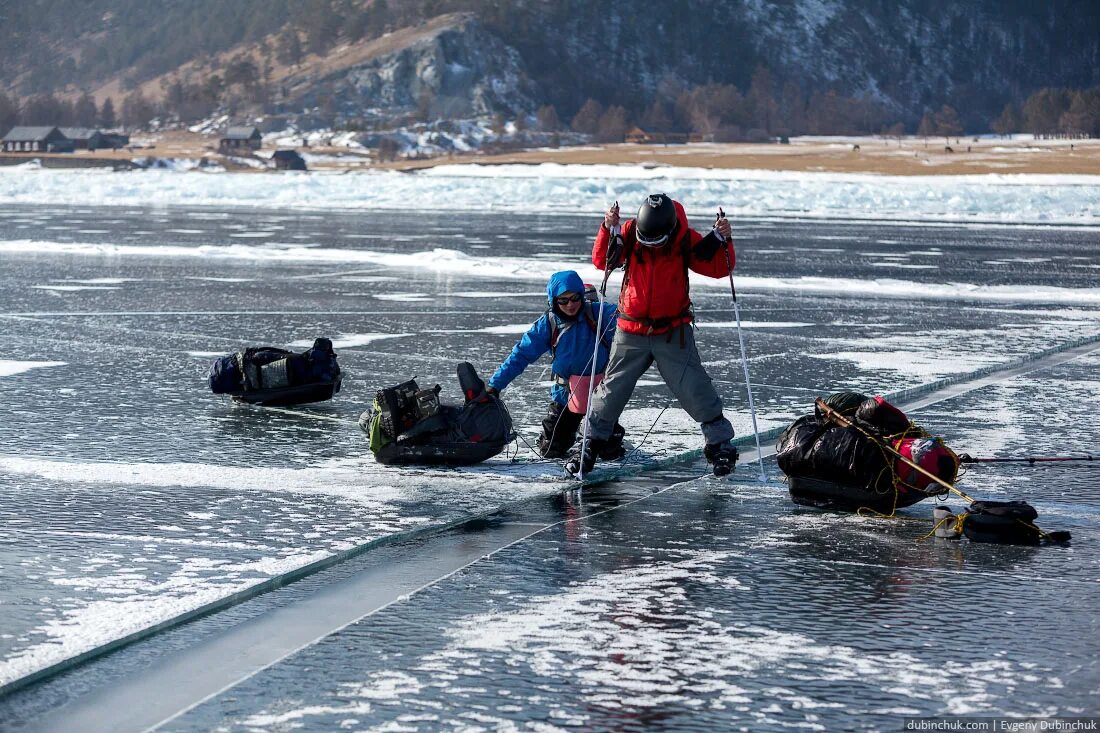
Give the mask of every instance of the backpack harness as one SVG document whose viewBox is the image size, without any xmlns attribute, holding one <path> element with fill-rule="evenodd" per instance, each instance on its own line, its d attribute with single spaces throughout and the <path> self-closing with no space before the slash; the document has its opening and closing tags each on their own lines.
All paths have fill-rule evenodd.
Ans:
<svg viewBox="0 0 1100 733">
<path fill-rule="evenodd" d="M 688 305 L 682 312 L 673 316 L 654 319 L 633 317 L 620 310 L 618 317 L 623 320 L 642 324 L 647 327 L 647 335 L 651 334 L 656 330 L 670 327 L 674 321 L 686 318 L 688 320 L 680 324 L 680 347 L 685 348 L 684 326 L 694 323 L 693 307 L 689 297 Z M 624 274 L 621 292 L 625 293 L 629 281 L 631 256 L 633 256 L 640 262 L 643 258 L 643 251 L 632 245 L 626 248 L 624 256 Z M 685 289 L 689 284 L 688 276 L 690 261 L 690 237 L 686 233 L 679 238 L 679 243 L 683 265 Z M 671 341 L 673 331 L 669 329 L 666 341 Z"/>
<path fill-rule="evenodd" d="M 556 356 L 556 347 L 562 335 L 576 324 L 577 320 L 570 321 L 563 326 L 559 326 L 557 314 L 549 307 L 545 313 L 549 323 L 550 331 L 550 351 L 552 361 Z M 593 332 L 597 332 L 597 322 L 588 306 L 596 304 L 586 303 L 583 309 L 586 322 Z M 555 383 L 564 386 L 568 386 L 570 380 L 554 373 L 551 378 Z M 606 331 L 600 339 L 600 344 L 609 351 L 612 347 Z"/>
</svg>

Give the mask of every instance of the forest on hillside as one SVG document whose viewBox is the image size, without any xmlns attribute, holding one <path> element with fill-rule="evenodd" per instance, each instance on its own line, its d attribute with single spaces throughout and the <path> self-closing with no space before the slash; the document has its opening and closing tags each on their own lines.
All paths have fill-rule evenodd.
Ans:
<svg viewBox="0 0 1100 733">
<path fill-rule="evenodd" d="M 1100 135 L 1100 64 L 1090 66 L 1100 47 L 1100 6 L 1075 0 L 1038 4 L 1014 0 L 979 0 L 964 7 L 941 0 L 850 0 L 826 28 L 844 30 L 844 42 L 820 32 L 826 50 L 843 42 L 863 56 L 856 60 L 876 74 L 861 88 L 842 74 L 832 81 L 815 76 L 820 59 L 791 60 L 791 49 L 774 49 L 753 36 L 754 24 L 788 23 L 791 40 L 800 32 L 795 2 L 771 3 L 765 20 L 749 17 L 741 6 L 712 0 L 686 0 L 677 12 L 643 11 L 623 0 L 561 1 L 514 0 L 164 0 L 155 4 L 139 0 L 41 0 L 22 4 L 0 0 L 0 65 L 9 71 L 6 91 L 0 93 L 0 127 L 18 123 L 142 127 L 155 118 L 163 125 L 200 120 L 212 115 L 281 114 L 289 112 L 270 72 L 275 65 L 295 65 L 308 55 L 323 56 L 338 45 L 360 43 L 446 12 L 471 11 L 489 29 L 518 50 L 541 95 L 540 105 L 520 122 L 546 130 L 568 129 L 613 141 L 635 126 L 656 132 L 693 134 L 712 139 L 748 139 L 801 134 L 954 134 L 961 130 L 1072 135 Z M 979 64 L 958 49 L 975 47 L 975 54 L 994 46 L 1008 50 L 993 72 L 1004 77 L 985 84 L 951 75 L 977 76 Z M 378 124 L 321 102 L 318 117 L 334 128 L 367 129 Z M 123 94 L 98 102 L 89 93 L 114 76 L 122 78 Z M 139 82 L 169 74 L 155 98 L 133 91 Z M 170 76 L 186 62 L 206 70 L 200 79 Z M 214 55 L 244 46 L 255 51 L 215 64 Z M 929 37 L 944 46 L 943 58 L 930 58 Z M 425 122 L 426 102 L 408 118 Z M 905 87 L 914 77 L 928 82 L 921 89 Z M 1073 83 L 1037 84 L 1044 76 Z"/>
</svg>

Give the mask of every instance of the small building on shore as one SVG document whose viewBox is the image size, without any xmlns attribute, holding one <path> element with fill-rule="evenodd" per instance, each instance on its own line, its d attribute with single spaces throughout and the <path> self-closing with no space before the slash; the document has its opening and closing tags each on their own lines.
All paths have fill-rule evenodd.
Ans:
<svg viewBox="0 0 1100 733">
<path fill-rule="evenodd" d="M 101 148 L 109 148 L 116 150 L 126 147 L 130 144 L 130 136 L 126 134 L 114 132 L 100 132 Z"/>
<path fill-rule="evenodd" d="M 16 152 L 66 153 L 75 151 L 73 142 L 62 133 L 58 127 L 15 126 L 2 139 L 2 152 Z"/>
<path fill-rule="evenodd" d="M 62 134 L 72 142 L 75 149 L 93 151 L 108 146 L 104 144 L 102 133 L 98 130 L 90 128 L 67 127 L 59 128 Z"/>
<path fill-rule="evenodd" d="M 278 170 L 291 170 L 304 171 L 308 170 L 306 162 L 298 152 L 294 150 L 276 150 L 272 157 L 274 167 Z"/>
<path fill-rule="evenodd" d="M 262 144 L 262 136 L 258 128 L 254 126 L 239 126 L 237 127 L 229 127 L 226 133 L 219 141 L 219 152 L 226 154 L 242 153 L 247 154 L 260 149 Z"/>
</svg>

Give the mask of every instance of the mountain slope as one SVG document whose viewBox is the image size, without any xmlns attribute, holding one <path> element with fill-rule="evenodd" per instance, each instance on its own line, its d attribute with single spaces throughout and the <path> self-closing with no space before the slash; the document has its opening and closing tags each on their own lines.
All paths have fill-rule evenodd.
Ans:
<svg viewBox="0 0 1100 733">
<path fill-rule="evenodd" d="M 253 95 L 259 105 L 294 109 L 325 104 L 351 117 L 376 109 L 407 113 L 411 107 L 438 114 L 505 112 L 552 103 L 567 120 L 590 98 L 640 116 L 656 99 L 673 103 L 681 91 L 707 84 L 733 85 L 748 94 L 755 76 L 771 97 L 797 96 L 803 100 L 830 92 L 873 100 L 885 115 L 914 125 L 924 112 L 949 103 L 958 109 L 967 128 L 981 129 L 1009 102 L 1019 104 L 1040 87 L 1086 88 L 1100 84 L 1100 4 L 1092 0 L 972 0 L 966 4 L 941 0 L 683 0 L 675 4 L 642 5 L 624 0 L 519 0 L 503 3 L 492 0 L 199 0 L 43 0 L 29 5 L 0 0 L 0 65 L 6 72 L 0 84 L 21 97 L 59 90 L 102 89 L 116 94 L 141 83 L 153 95 L 175 76 L 201 81 L 219 72 L 232 58 L 252 58 L 265 83 L 279 87 L 277 95 Z"/>
</svg>

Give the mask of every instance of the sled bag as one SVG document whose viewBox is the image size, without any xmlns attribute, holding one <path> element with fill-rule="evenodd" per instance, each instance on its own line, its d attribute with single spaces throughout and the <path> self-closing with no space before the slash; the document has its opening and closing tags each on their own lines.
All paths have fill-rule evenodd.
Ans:
<svg viewBox="0 0 1100 733">
<path fill-rule="evenodd" d="M 1040 531 L 1032 524 L 1038 515 L 1036 510 L 1024 501 L 997 502 L 993 501 L 975 501 L 970 506 L 968 512 L 963 521 L 963 532 L 970 541 L 1001 544 L 1034 545 L 1039 544 L 1041 537 Z"/>
<path fill-rule="evenodd" d="M 243 388 L 241 372 L 238 367 L 236 354 L 231 354 L 217 358 L 212 365 L 209 376 L 209 382 L 212 393 L 223 394 L 237 392 Z"/>
<path fill-rule="evenodd" d="M 317 338 L 311 348 L 303 354 L 307 367 L 308 381 L 318 381 L 327 382 L 334 381 L 340 373 L 336 355 L 333 350 L 332 341 L 326 338 Z"/>
<path fill-rule="evenodd" d="M 903 433 L 910 427 L 910 422 L 907 416 L 899 409 L 888 402 L 882 396 L 876 396 L 864 401 L 855 412 L 855 418 L 863 423 L 872 427 L 883 435 L 890 436 Z"/>
<path fill-rule="evenodd" d="M 380 390 L 376 393 L 377 412 L 379 419 L 379 427 L 386 440 L 392 441 L 409 428 L 418 420 L 416 396 L 420 389 L 415 380 L 410 380 L 392 387 Z"/>
<path fill-rule="evenodd" d="M 860 406 L 869 399 L 866 395 L 856 392 L 841 392 L 829 395 L 822 400 L 828 407 L 846 417 L 852 417 Z M 822 415 L 818 415 L 818 417 L 824 419 Z M 815 406 L 815 412 L 819 411 Z"/>
</svg>

